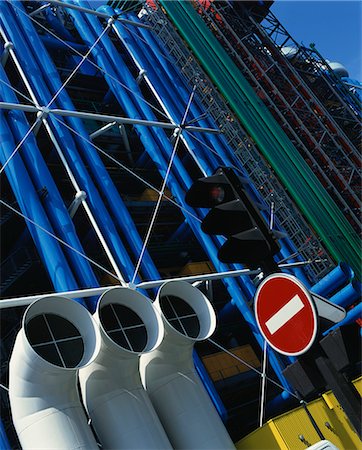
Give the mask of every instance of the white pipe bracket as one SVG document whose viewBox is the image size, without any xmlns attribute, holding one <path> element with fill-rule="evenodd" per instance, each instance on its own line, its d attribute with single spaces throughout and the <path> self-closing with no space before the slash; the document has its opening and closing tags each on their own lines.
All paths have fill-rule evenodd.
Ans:
<svg viewBox="0 0 362 450">
<path fill-rule="evenodd" d="M 147 71 L 145 69 L 141 69 L 139 72 L 139 73 L 136 79 L 137 84 L 139 85 L 143 80 L 147 74 Z"/>
<path fill-rule="evenodd" d="M 81 190 L 76 193 L 74 199 L 68 209 L 69 214 L 71 218 L 73 218 L 82 202 L 87 198 L 87 196 L 86 192 Z"/>
<path fill-rule="evenodd" d="M 6 43 L 5 41 L 3 52 L 1 56 L 1 60 L 0 61 L 2 66 L 5 67 L 6 64 L 11 50 L 14 48 L 14 44 L 12 42 L 8 41 Z"/>
</svg>

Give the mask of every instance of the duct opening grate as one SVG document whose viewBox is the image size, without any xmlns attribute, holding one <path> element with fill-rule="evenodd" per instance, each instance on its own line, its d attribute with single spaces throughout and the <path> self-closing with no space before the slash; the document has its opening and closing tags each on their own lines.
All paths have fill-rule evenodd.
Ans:
<svg viewBox="0 0 362 450">
<path fill-rule="evenodd" d="M 116 344 L 127 350 L 135 352 L 141 352 L 146 348 L 148 337 L 146 327 L 140 317 L 131 309 L 123 305 L 115 304 L 111 303 L 100 309 L 100 316 L 101 324 L 108 335 Z"/>
<path fill-rule="evenodd" d="M 65 368 L 75 368 L 81 361 L 84 354 L 84 342 L 77 328 L 69 320 L 57 315 L 48 313 L 35 316 L 29 320 L 25 327 L 25 332 L 30 344 L 36 353 L 48 362 L 57 366 Z"/>
<path fill-rule="evenodd" d="M 163 314 L 173 328 L 186 336 L 193 338 L 198 338 L 200 331 L 200 323 L 197 315 L 189 304 L 179 297 L 172 295 L 164 295 L 160 297 L 160 304 Z"/>
</svg>

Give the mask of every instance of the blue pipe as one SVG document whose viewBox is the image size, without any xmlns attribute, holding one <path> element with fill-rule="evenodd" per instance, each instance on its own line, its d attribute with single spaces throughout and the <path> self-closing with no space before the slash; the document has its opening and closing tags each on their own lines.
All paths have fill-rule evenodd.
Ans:
<svg viewBox="0 0 362 450">
<path fill-rule="evenodd" d="M 6 174 L 22 213 L 41 227 L 54 235 L 54 232 L 48 220 L 37 193 L 19 154 L 20 153 L 16 153 L 5 168 Z M 76 290 L 78 286 L 75 280 L 60 246 L 55 239 L 28 221 L 26 222 L 40 256 L 48 272 L 56 291 Z M 5 118 L 4 113 L 0 109 L 0 158 L 2 165 L 6 162 L 14 150 L 16 145 L 10 132 L 10 128 L 9 124 Z"/>
<path fill-rule="evenodd" d="M 211 381 L 205 372 L 202 364 L 196 359 L 195 361 L 196 367 L 198 371 L 202 376 L 205 386 L 209 393 L 217 409 L 222 416 L 225 417 L 225 409 L 221 401 L 215 391 L 215 389 Z M 86 26 L 82 23 L 82 30 L 85 36 L 90 36 L 90 33 L 87 33 L 88 30 L 84 31 Z M 102 65 L 103 62 L 105 68 L 107 66 L 107 62 L 104 61 L 105 57 L 103 57 L 101 62 L 97 59 L 98 64 Z M 148 143 L 150 142 L 152 138 L 148 136 L 143 136 L 147 133 L 142 133 L 142 128 L 140 131 L 142 139 L 142 135 L 145 139 L 149 138 Z M 130 106 L 132 102 L 125 100 L 129 110 L 131 107 L 136 114 L 135 109 Z M 75 22 L 76 26 L 80 26 L 80 17 L 76 17 Z M 117 93 L 119 94 L 118 90 L 114 89 L 114 93 L 118 98 Z M 114 77 L 117 74 L 110 74 Z M 108 73 L 109 71 L 109 65 L 108 67 Z M 109 83 L 111 86 L 113 84 Z M 152 146 L 155 147 L 155 144 Z"/>
<path fill-rule="evenodd" d="M 286 406 L 290 403 L 296 400 L 290 393 L 284 390 L 279 394 L 267 403 L 266 407 L 266 411 L 267 409 L 269 415 L 272 414 L 277 414 L 280 410 L 282 407 L 285 411 Z"/>
<path fill-rule="evenodd" d="M 82 154 L 89 165 L 93 175 L 108 204 L 117 222 L 117 224 L 123 231 L 136 257 L 140 254 L 143 243 L 126 208 L 103 163 L 97 152 L 91 144 L 87 144 L 81 137 L 76 136 L 75 139 Z M 34 58 L 38 63 L 51 87 L 53 92 L 57 92 L 62 84 L 56 69 L 49 57 L 33 27 L 28 18 L 18 13 L 17 16 L 26 31 L 26 39 L 29 34 L 33 37 L 30 43 L 34 50 Z M 114 225 L 108 222 L 108 231 L 103 233 L 110 236 L 115 259 L 118 259 L 125 272 L 130 278 L 133 274 L 132 268 L 132 264 L 127 253 L 116 232 Z M 141 268 L 145 278 L 155 279 L 159 278 L 159 275 L 147 251 L 146 251 L 143 258 L 143 262 Z M 81 120 L 69 117 L 65 121 L 73 128 L 84 138 L 90 139 Z M 57 98 L 57 102 L 61 108 L 68 109 L 75 109 L 67 93 L 64 89 Z M 100 226 L 105 222 L 108 216 L 111 221 L 109 214 L 98 212 L 100 199 L 95 199 L 98 204 L 94 206 L 93 212 L 98 218 L 98 222 Z M 91 180 L 87 174 L 87 184 L 92 185 Z M 91 199 L 91 192 L 86 189 L 89 199 Z M 62 132 L 66 135 L 64 128 Z M 67 162 L 71 163 L 72 158 Z M 57 126 L 55 121 L 54 125 Z"/>
<path fill-rule="evenodd" d="M 58 236 L 76 250 L 76 252 L 65 247 L 64 250 L 68 257 L 81 287 L 98 287 L 98 282 L 87 260 L 79 255 L 79 252 L 84 255 L 84 251 L 78 238 L 73 224 L 55 183 L 48 169 L 38 148 L 33 133 L 27 139 L 25 148 L 22 152 L 22 157 L 25 165 L 32 179 L 35 188 L 38 192 L 45 186 L 47 190 L 47 194 L 43 200 L 43 205 L 48 217 Z M 8 111 L 8 120 L 15 140 L 19 142 L 29 129 L 29 125 L 23 112 L 14 110 Z M 0 83 L 0 97 L 4 102 L 17 103 L 17 98 L 11 89 L 7 87 L 4 83 Z M 0 80 L 10 84 L 2 67 L 0 65 Z"/>
<path fill-rule="evenodd" d="M 104 36 L 102 40 L 103 50 L 95 49 L 94 54 L 99 66 L 107 67 L 107 71 L 112 77 L 118 75 L 131 91 L 138 94 L 131 99 L 126 92 L 113 84 L 112 78 L 105 76 L 117 99 L 129 117 L 140 118 L 139 113 L 133 102 L 135 102 L 145 118 L 149 120 L 155 120 L 154 114 L 146 104 L 138 99 L 141 94 L 135 81 L 116 51 L 108 37 Z M 171 155 L 172 148 L 163 130 L 159 129 L 152 129 L 152 135 L 148 127 L 136 127 L 142 141 L 162 175 L 165 175 L 167 163 L 162 155 Z M 234 279 L 226 279 L 225 284 L 241 309 L 245 319 L 249 324 L 258 342 L 262 347 L 263 341 L 256 325 L 255 319 L 247 304 L 242 298 L 241 290 Z M 79 13 L 71 11 L 76 26 L 84 41 L 89 43 L 100 35 L 103 29 L 96 18 L 90 16 L 83 20 Z M 220 271 L 229 269 L 225 264 L 221 264 L 217 257 L 216 248 L 212 239 L 201 232 L 199 223 L 190 220 L 191 227 L 201 243 L 209 254 L 216 268 Z M 169 179 L 169 187 L 183 207 L 195 214 L 195 210 L 191 210 L 184 202 L 184 190 L 178 183 L 176 176 L 171 172 Z M 191 186 L 192 181 L 177 157 L 173 161 L 178 176 L 187 189 Z M 281 372 L 278 360 L 275 354 L 271 354 L 270 361 L 281 382 L 289 389 L 288 384 Z M 86 25 L 86 19 L 94 29 L 93 33 Z M 73 3 L 83 6 L 88 6 L 83 2 L 77 1 Z"/>
<path fill-rule="evenodd" d="M 330 301 L 345 308 L 349 306 L 361 298 L 361 283 L 357 280 L 353 279 L 350 283 L 330 298 Z"/>
<path fill-rule="evenodd" d="M 186 219 L 185 219 L 174 232 L 168 240 L 169 242 L 180 241 L 188 240 L 190 238 L 191 234 L 191 230 L 189 225 Z"/>
<path fill-rule="evenodd" d="M 315 293 L 323 296 L 327 296 L 339 288 L 353 278 L 354 274 L 353 270 L 348 264 L 344 262 L 340 262 L 339 264 L 317 283 L 313 286 L 310 290 Z"/>
<path fill-rule="evenodd" d="M 105 77 L 107 81 L 118 101 L 129 117 L 138 119 L 143 118 L 150 120 L 157 120 L 149 106 L 142 100 L 142 95 L 133 77 L 115 49 L 107 35 L 102 38 L 103 52 L 98 48 L 94 49 L 94 54 L 97 59 L 97 64 L 106 69 L 108 73 Z M 151 130 L 147 127 L 141 126 L 135 126 L 136 129 L 144 146 L 150 153 L 151 159 L 155 162 L 157 167 L 161 170 L 162 164 L 157 163 L 160 151 L 164 154 L 166 159 L 169 159 L 172 149 L 171 145 L 164 131 L 158 127 Z M 103 28 L 95 17 L 88 17 L 87 20 L 94 30 L 87 26 L 86 19 L 82 18 L 81 14 L 76 11 L 71 11 L 70 14 L 74 17 L 74 21 L 83 39 L 90 45 L 93 40 L 102 33 Z M 192 180 L 176 155 L 173 165 L 177 168 L 175 178 L 178 178 L 186 191 L 191 186 Z M 119 85 L 113 82 L 116 77 L 123 80 L 131 91 L 138 94 L 132 99 L 125 90 L 119 89 Z M 254 286 L 245 280 L 245 284 L 242 288 L 246 296 L 252 296 L 255 290 Z M 211 238 L 220 244 L 223 239 L 219 236 L 215 236 Z M 85 2 L 78 1 L 73 3 L 83 6 L 88 6 Z M 169 177 L 171 190 L 173 177 Z M 181 198 L 185 197 L 183 191 Z"/>
<path fill-rule="evenodd" d="M 218 312 L 218 320 L 223 323 L 226 323 L 231 321 L 238 317 L 239 316 L 235 315 L 238 311 L 232 298 L 228 303 L 226 303 L 222 309 Z"/>
<path fill-rule="evenodd" d="M 6 434 L 3 424 L 2 420 L 0 418 L 0 450 L 11 450 L 11 447 Z"/>
<path fill-rule="evenodd" d="M 213 402 L 220 416 L 225 423 L 228 418 L 228 414 L 226 409 L 206 369 L 204 365 L 197 352 L 194 349 L 193 356 L 193 360 L 197 371 Z"/>
<path fill-rule="evenodd" d="M 327 334 L 333 330 L 342 326 L 347 325 L 351 323 L 356 321 L 362 317 L 362 303 L 360 303 L 346 313 L 347 314 L 344 320 L 338 323 L 324 332 L 323 331 L 323 336 L 327 335 Z"/>
<path fill-rule="evenodd" d="M 177 85 L 177 98 L 181 98 L 184 105 L 186 105 L 190 94 L 189 89 L 174 65 L 163 56 L 164 52 L 159 41 L 149 30 L 142 28 L 135 29 L 133 33 L 130 32 L 118 21 L 115 25 L 127 49 L 142 68 L 146 69 L 147 75 L 153 86 L 157 86 L 157 90 L 173 120 L 177 123 L 182 116 L 181 102 L 176 102 L 171 94 Z M 213 134 L 200 133 L 197 138 L 206 145 L 214 149 L 220 160 L 204 146 L 199 144 L 186 133 L 184 137 L 189 147 L 202 163 L 203 168 L 212 173 L 221 164 L 231 166 L 236 166 L 241 170 L 244 177 L 248 179 L 248 176 L 223 136 L 217 136 Z M 287 257 L 297 250 L 290 239 L 285 238 L 281 250 L 282 258 Z M 190 106 L 190 115 L 189 120 L 200 117 L 205 110 L 198 105 L 197 98 Z M 258 202 L 263 204 L 265 202 L 250 181 L 249 188 L 249 194 Z M 308 288 L 310 284 L 302 269 L 293 269 L 292 271 Z M 211 120 L 200 119 L 197 123 L 202 127 L 216 128 L 216 124 Z M 139 43 L 134 37 L 135 33 L 147 42 L 147 53 L 144 45 Z M 133 13 L 125 16 L 138 23 L 142 23 Z M 110 7 L 101 6 L 98 10 L 112 14 Z M 116 14 L 122 11 L 116 8 Z"/>
<path fill-rule="evenodd" d="M 43 43 L 48 49 L 55 50 L 63 51 L 68 49 L 67 44 L 76 50 L 84 54 L 86 51 L 86 47 L 83 45 L 74 42 L 70 42 L 65 40 L 64 43 L 61 41 L 50 35 L 41 35 L 39 36 Z M 70 48 L 69 51 L 71 51 Z"/>
<path fill-rule="evenodd" d="M 51 62 L 40 40 L 32 26 L 21 13 L 17 15 L 18 21 L 22 25 L 26 35 L 21 37 L 21 33 L 12 17 L 11 8 L 7 10 L 8 2 L 0 2 L 0 11 L 4 11 L 1 17 L 17 49 L 21 62 L 38 97 L 39 102 L 46 105 L 52 97 L 47 89 L 45 81 L 41 77 L 42 70 L 52 84 L 54 91 L 62 85 L 55 67 Z M 82 189 L 86 191 L 87 198 L 97 222 L 109 244 L 114 257 L 125 275 L 130 278 L 133 274 L 132 263 L 121 241 L 111 218 L 102 201 L 100 196 L 83 164 L 71 135 L 67 129 L 63 127 L 50 115 L 48 120 L 51 125 L 58 142 L 62 143 L 62 149 L 66 156 L 69 164 L 75 174 Z M 59 104 L 66 109 L 75 109 L 64 89 L 57 101 L 64 97 L 69 100 Z M 29 36 L 32 43 L 37 47 L 37 51 L 33 54 L 33 58 L 29 57 L 32 53 L 31 48 L 24 47 Z M 81 140 L 84 150 L 89 150 L 88 155 L 93 149 L 92 145 L 85 146 Z M 70 121 L 74 129 L 82 122 L 77 120 L 75 125 Z M 104 165 L 100 162 L 97 168 L 105 170 Z M 39 67 L 35 62 L 39 57 Z M 55 80 L 59 81 L 58 85 L 54 85 Z M 15 7 L 20 9 L 20 4 Z"/>
<path fill-rule="evenodd" d="M 54 15 L 52 9 L 51 11 L 51 7 L 49 7 L 42 11 L 45 14 L 46 20 L 56 34 L 64 40 L 70 41 L 74 41 L 74 39 L 70 32 L 66 29 L 60 21 L 59 18 Z M 44 5 L 48 3 L 44 1 L 42 2 L 38 2 L 42 5 Z"/>
<path fill-rule="evenodd" d="M 170 93 L 172 90 L 172 86 L 177 86 L 178 94 L 183 95 L 185 100 L 189 96 L 187 83 L 185 79 L 176 68 L 177 64 L 173 64 L 164 56 L 166 51 L 161 41 L 151 32 L 147 29 L 143 28 L 135 28 L 134 33 L 139 35 L 147 42 L 149 51 L 144 53 L 146 58 L 149 54 L 153 54 L 156 62 L 149 64 L 147 69 L 159 66 L 159 62 L 168 76 L 163 73 L 161 77 L 161 86 L 168 77 L 172 80 Z M 220 158 L 221 164 L 238 167 L 244 177 L 249 178 L 242 164 L 228 144 L 224 135 L 204 134 L 199 134 L 198 138 L 216 151 Z M 291 254 L 295 253 L 297 249 L 292 241 L 286 237 L 281 242 L 281 254 L 284 259 Z M 193 118 L 199 117 L 205 112 L 204 108 L 196 97 L 191 107 Z M 252 182 L 249 183 L 249 193 L 254 200 L 262 204 L 266 204 Z M 310 283 L 303 270 L 299 268 L 295 268 L 290 271 L 301 280 L 305 286 L 309 287 Z M 202 127 L 217 128 L 216 122 L 210 116 L 197 122 Z M 137 22 L 142 23 L 135 14 L 131 13 L 129 18 Z M 219 164 L 214 156 L 217 168 Z M 205 150 L 205 152 L 211 154 L 210 150 Z M 143 50 L 141 44 L 139 49 Z M 294 258 L 291 262 L 296 262 Z"/>
</svg>

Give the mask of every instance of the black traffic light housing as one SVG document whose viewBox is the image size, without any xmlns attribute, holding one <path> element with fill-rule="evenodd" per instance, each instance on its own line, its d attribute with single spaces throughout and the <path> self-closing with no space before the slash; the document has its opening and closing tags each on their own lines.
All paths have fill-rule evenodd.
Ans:
<svg viewBox="0 0 362 450">
<path fill-rule="evenodd" d="M 202 222 L 201 228 L 207 234 L 218 234 L 226 236 L 227 240 L 218 251 L 218 259 L 223 262 L 241 262 L 251 268 L 261 267 L 266 275 L 280 270 L 272 257 L 281 250 L 277 239 L 278 233 L 270 229 L 260 212 L 264 207 L 252 200 L 244 188 L 248 181 L 237 175 L 233 169 L 228 167 L 219 167 L 213 176 L 201 178 L 195 181 L 185 196 L 186 203 L 191 207 L 212 208 Z"/>
</svg>

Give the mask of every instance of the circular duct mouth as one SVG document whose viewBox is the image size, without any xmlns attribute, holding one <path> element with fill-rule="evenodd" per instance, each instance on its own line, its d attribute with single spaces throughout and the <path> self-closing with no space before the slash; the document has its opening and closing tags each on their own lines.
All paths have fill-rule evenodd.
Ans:
<svg viewBox="0 0 362 450">
<path fill-rule="evenodd" d="M 35 353 L 48 363 L 55 366 L 65 369 L 71 369 L 83 367 L 88 364 L 94 359 L 98 352 L 100 347 L 100 337 L 92 318 L 88 311 L 80 304 L 70 299 L 62 297 L 45 297 L 36 301 L 28 307 L 24 315 L 23 322 L 23 327 L 28 343 Z"/>
<path fill-rule="evenodd" d="M 54 365 L 65 368 L 74 368 L 78 366 L 84 357 L 84 341 L 78 329 L 68 320 L 63 317 L 53 314 L 48 313 L 34 316 L 26 323 L 25 330 L 26 335 L 30 344 L 36 353 L 48 362 Z"/>
<path fill-rule="evenodd" d="M 200 331 L 200 322 L 196 313 L 188 303 L 178 296 L 172 295 L 161 295 L 159 301 L 163 315 L 171 326 L 177 331 L 191 338 L 198 338 Z"/>
<path fill-rule="evenodd" d="M 139 316 L 131 309 L 123 305 L 113 303 L 109 303 L 100 309 L 99 316 L 104 330 L 110 338 L 111 340 L 124 349 L 134 352 L 143 352 L 147 346 L 148 338 L 147 328 Z"/>
<path fill-rule="evenodd" d="M 156 348 L 162 340 L 164 332 L 162 321 L 160 317 L 149 299 L 135 290 L 123 287 L 117 287 L 107 291 L 102 295 L 98 304 L 97 315 L 103 332 L 111 342 L 126 351 L 137 354 L 149 352 Z"/>
<path fill-rule="evenodd" d="M 157 304 L 166 322 L 173 330 L 182 335 L 193 340 L 201 340 L 206 339 L 214 332 L 216 325 L 216 318 L 215 313 L 207 297 L 200 291 L 188 283 L 183 281 L 170 281 L 161 286 L 157 296 Z"/>
</svg>

